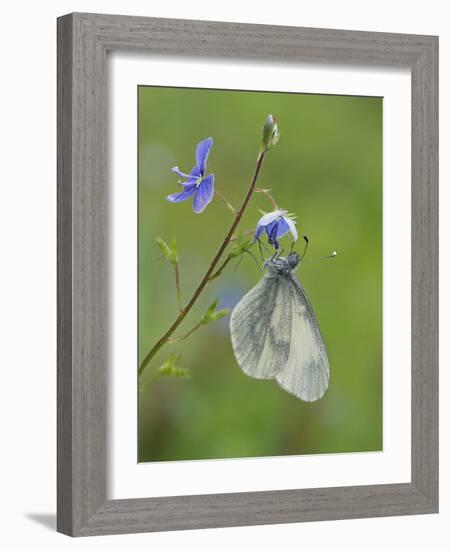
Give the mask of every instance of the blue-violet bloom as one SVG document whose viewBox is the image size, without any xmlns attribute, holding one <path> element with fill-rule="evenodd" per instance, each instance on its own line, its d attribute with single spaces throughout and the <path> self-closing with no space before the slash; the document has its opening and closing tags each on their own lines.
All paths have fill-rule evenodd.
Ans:
<svg viewBox="0 0 450 550">
<path fill-rule="evenodd" d="M 278 250 L 279 246 L 278 239 L 290 232 L 295 242 L 298 238 L 298 235 L 294 220 L 288 214 L 287 210 L 275 210 L 275 211 L 265 214 L 261 217 L 257 224 L 255 235 L 255 240 L 260 238 L 265 229 L 268 238 L 268 242 Z"/>
<path fill-rule="evenodd" d="M 184 201 L 193 195 L 193 209 L 195 213 L 201 213 L 212 200 L 214 195 L 214 173 L 205 177 L 206 164 L 210 150 L 213 144 L 213 139 L 209 137 L 197 144 L 196 151 L 196 163 L 189 174 L 181 172 L 177 166 L 171 170 L 186 180 L 178 182 L 184 187 L 183 191 L 167 196 L 166 199 L 170 202 L 176 203 Z"/>
</svg>

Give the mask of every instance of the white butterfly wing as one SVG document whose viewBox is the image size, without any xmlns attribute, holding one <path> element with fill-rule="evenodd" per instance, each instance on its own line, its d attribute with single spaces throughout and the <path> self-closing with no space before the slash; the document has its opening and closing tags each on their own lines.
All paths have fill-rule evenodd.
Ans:
<svg viewBox="0 0 450 550">
<path fill-rule="evenodd" d="M 234 352 L 237 361 L 242 370 L 249 376 L 261 379 L 267 379 L 274 378 L 287 363 L 290 354 L 292 315 L 291 296 L 286 282 L 280 277 L 266 274 L 255 287 L 246 294 L 233 310 L 230 321 L 231 339 Z"/>
<path fill-rule="evenodd" d="M 290 349 L 287 363 L 276 376 L 276 380 L 281 387 L 298 398 L 307 401 L 314 401 L 320 399 L 328 388 L 329 380 L 329 364 L 326 350 L 313 310 L 303 287 L 293 273 L 282 278 L 288 283 L 285 287 L 290 297 L 291 319 Z"/>
</svg>

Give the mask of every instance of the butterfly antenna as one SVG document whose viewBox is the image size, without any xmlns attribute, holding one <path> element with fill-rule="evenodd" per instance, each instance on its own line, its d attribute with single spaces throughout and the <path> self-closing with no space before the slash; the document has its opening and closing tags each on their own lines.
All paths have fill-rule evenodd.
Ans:
<svg viewBox="0 0 450 550">
<path fill-rule="evenodd" d="M 333 258 L 337 256 L 337 252 L 335 251 L 332 252 L 332 253 L 326 256 L 315 258 L 304 260 L 302 261 L 305 262 L 311 262 L 328 259 Z"/>
<path fill-rule="evenodd" d="M 304 250 L 302 254 L 299 259 L 301 261 L 304 257 L 306 254 L 308 248 L 309 242 L 309 240 L 307 236 L 305 235 L 303 235 L 303 238 L 305 242 L 305 245 Z"/>
</svg>

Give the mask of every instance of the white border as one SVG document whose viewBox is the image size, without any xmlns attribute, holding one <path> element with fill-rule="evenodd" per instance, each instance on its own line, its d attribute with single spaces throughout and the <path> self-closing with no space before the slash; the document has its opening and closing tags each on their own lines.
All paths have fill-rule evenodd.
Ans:
<svg viewBox="0 0 450 550">
<path fill-rule="evenodd" d="M 109 433 L 108 442 L 109 475 L 108 488 L 110 498 L 129 498 L 336 486 L 409 482 L 411 478 L 410 459 L 411 394 L 410 269 L 411 204 L 410 199 L 410 109 L 410 72 L 403 69 L 375 69 L 308 64 L 276 64 L 257 62 L 187 59 L 182 61 L 156 56 L 114 52 L 108 59 L 109 81 L 109 171 L 111 191 L 111 346 L 109 355 L 111 363 L 108 406 Z M 384 96 L 383 122 L 384 186 L 383 234 L 384 368 L 383 372 L 384 452 L 364 453 L 137 464 L 137 406 L 136 383 L 137 348 L 137 277 L 137 84 L 282 91 L 379 96 Z"/>
</svg>

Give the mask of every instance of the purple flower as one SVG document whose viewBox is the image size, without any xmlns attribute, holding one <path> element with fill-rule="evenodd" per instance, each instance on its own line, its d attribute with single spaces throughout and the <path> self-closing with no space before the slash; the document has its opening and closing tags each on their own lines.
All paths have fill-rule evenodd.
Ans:
<svg viewBox="0 0 450 550">
<path fill-rule="evenodd" d="M 294 220 L 288 214 L 287 210 L 275 210 L 275 211 L 265 214 L 261 217 L 257 224 L 255 235 L 255 240 L 260 238 L 265 229 L 268 238 L 268 242 L 278 250 L 279 246 L 278 239 L 290 232 L 296 242 L 298 235 Z"/>
<path fill-rule="evenodd" d="M 176 203 L 184 201 L 193 195 L 193 209 L 195 213 L 201 213 L 212 200 L 214 195 L 214 173 L 205 177 L 206 164 L 210 150 L 213 144 L 213 139 L 209 137 L 197 144 L 196 151 L 196 163 L 189 175 L 181 172 L 177 166 L 171 170 L 186 180 L 178 182 L 184 187 L 183 191 L 167 196 L 166 199 L 170 202 Z"/>
</svg>

